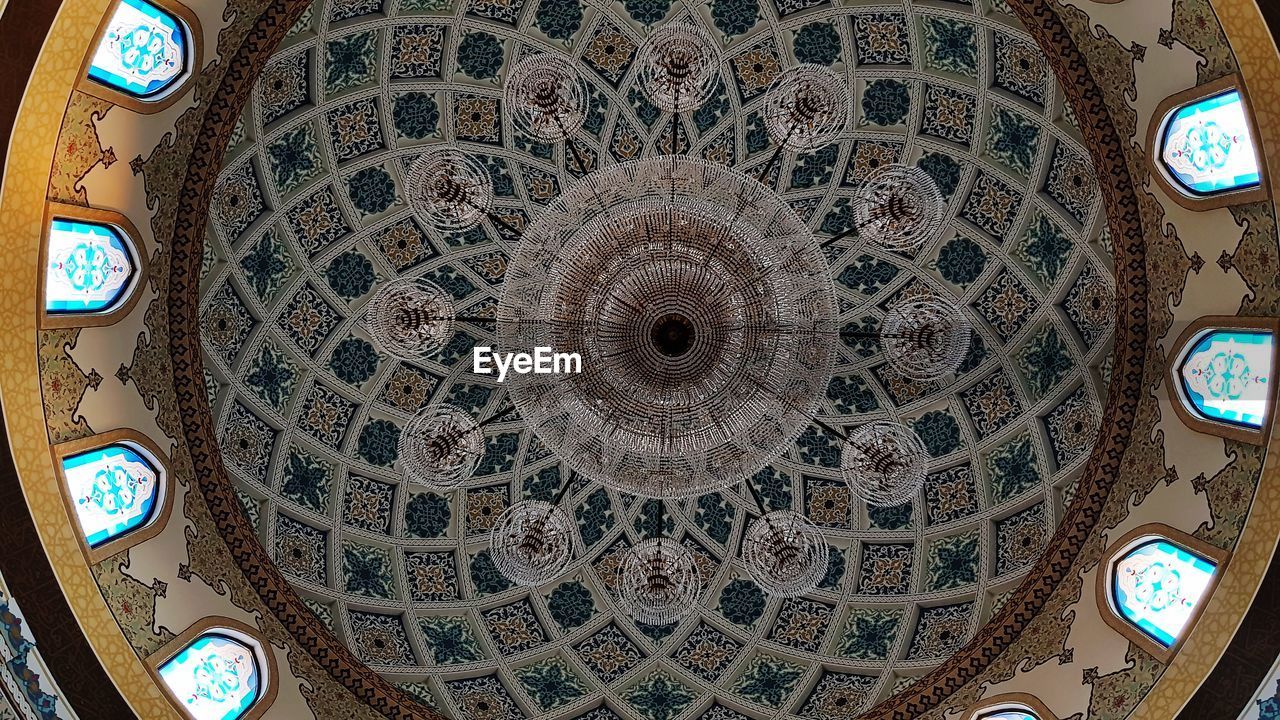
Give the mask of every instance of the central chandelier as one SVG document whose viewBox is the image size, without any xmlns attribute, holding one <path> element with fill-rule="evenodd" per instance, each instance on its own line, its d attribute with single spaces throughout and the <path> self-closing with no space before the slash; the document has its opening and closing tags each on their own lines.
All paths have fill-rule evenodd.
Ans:
<svg viewBox="0 0 1280 720">
<path fill-rule="evenodd" d="M 938 234 L 946 207 L 933 179 L 917 168 L 887 165 L 863 180 L 854 198 L 852 227 L 818 245 L 802 218 L 767 183 L 783 152 L 810 152 L 831 143 L 848 125 L 849 91 L 842 77 L 824 67 L 803 64 L 781 73 L 765 95 L 762 116 L 776 151 L 752 176 L 696 157 L 665 155 L 589 171 L 575 138 L 587 114 L 586 86 L 571 64 L 540 54 L 517 62 L 508 77 L 503 99 L 521 128 L 545 142 L 564 142 L 582 178 L 520 229 L 494 211 L 492 180 L 483 165 L 457 148 L 429 148 L 410 165 L 406 194 L 419 220 L 441 231 L 463 231 L 487 220 L 517 244 L 507 269 L 496 317 L 458 317 L 449 294 L 422 278 L 402 278 L 383 284 L 368 305 L 364 325 L 381 350 L 410 362 L 433 356 L 449 343 L 457 322 L 494 323 L 500 352 L 533 354 L 537 347 L 581 356 L 581 371 L 573 374 L 514 374 L 507 379 L 511 404 L 482 421 L 447 403 L 424 407 L 401 431 L 398 465 L 407 482 L 453 488 L 473 474 L 484 452 L 484 426 L 516 411 L 576 475 L 630 495 L 679 500 L 743 484 L 759 510 L 741 539 L 741 559 L 750 577 L 771 596 L 795 597 L 815 589 L 827 572 L 830 551 L 820 531 L 797 511 L 767 509 L 753 483 L 754 474 L 784 453 L 812 425 L 841 442 L 839 470 L 854 496 L 871 505 L 898 505 L 921 492 L 929 457 L 917 434 L 905 425 L 876 421 L 847 432 L 823 422 L 817 414 L 836 360 L 836 340 L 876 339 L 903 377 L 934 382 L 956 371 L 967 353 L 973 328 L 958 307 L 937 297 L 913 297 L 891 307 L 877 332 L 842 329 L 825 248 L 850 236 L 892 252 L 912 252 Z M 622 556 L 616 583 L 616 605 L 639 622 L 662 625 L 677 621 L 698 605 L 704 580 L 690 548 L 655 529 Z M 560 505 L 573 483 L 566 480 L 554 498 L 517 501 L 499 517 L 489 538 L 493 566 L 519 586 L 538 587 L 561 575 L 575 556 L 574 521 Z M 691 23 L 674 23 L 654 31 L 637 55 L 640 85 L 652 103 L 671 114 L 671 148 L 675 149 L 679 114 L 697 109 L 712 94 L 722 62 L 715 42 Z"/>
<path fill-rule="evenodd" d="M 834 289 L 825 259 L 802 220 L 776 193 L 737 171 L 699 159 L 665 156 L 615 165 L 587 176 L 552 203 L 528 229 L 506 272 L 496 334 L 504 352 L 529 352 L 541 346 L 582 355 L 581 374 L 522 374 L 508 381 L 511 399 L 538 436 L 578 473 L 632 495 L 687 498 L 740 483 L 782 453 L 809 423 L 829 380 L 837 328 Z"/>
</svg>

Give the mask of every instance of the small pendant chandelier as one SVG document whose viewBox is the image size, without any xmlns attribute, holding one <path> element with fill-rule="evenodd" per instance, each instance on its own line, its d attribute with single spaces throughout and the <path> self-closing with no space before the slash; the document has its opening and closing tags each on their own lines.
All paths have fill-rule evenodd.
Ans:
<svg viewBox="0 0 1280 720">
<path fill-rule="evenodd" d="M 405 481 L 445 488 L 455 486 L 470 476 L 478 465 L 485 448 L 484 436 L 481 426 L 466 412 L 450 404 L 433 404 L 420 411 L 402 428 L 398 448 L 398 461 Z"/>
<path fill-rule="evenodd" d="M 925 478 L 928 454 L 922 442 L 912 429 L 900 423 L 886 422 L 875 422 L 862 426 L 849 436 L 841 455 L 841 472 L 852 493 L 869 505 L 885 507 L 896 506 L 908 501 L 921 491 Z"/>
<path fill-rule="evenodd" d="M 496 568 L 506 577 L 521 586 L 533 587 L 546 583 L 560 574 L 571 559 L 573 552 L 573 524 L 567 515 L 553 502 L 529 500 L 513 504 L 500 516 L 490 538 L 491 558 Z"/>
<path fill-rule="evenodd" d="M 814 590 L 827 572 L 829 557 L 828 545 L 816 528 L 803 516 L 791 510 L 777 510 L 753 521 L 744 536 L 741 551 L 743 560 L 752 579 L 772 597 L 795 597 Z"/>
<path fill-rule="evenodd" d="M 670 538 L 656 537 L 641 542 L 630 549 L 624 558 L 620 572 L 620 605 L 626 613 L 639 622 L 655 625 L 666 625 L 677 621 L 690 612 L 697 603 L 702 591 L 702 582 L 690 549 Z"/>
</svg>

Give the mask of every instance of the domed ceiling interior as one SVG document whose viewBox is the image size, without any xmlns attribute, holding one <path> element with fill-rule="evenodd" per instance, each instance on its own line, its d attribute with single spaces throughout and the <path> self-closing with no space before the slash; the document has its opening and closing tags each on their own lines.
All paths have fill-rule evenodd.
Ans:
<svg viewBox="0 0 1280 720">
<path fill-rule="evenodd" d="M 834 6 L 806 1 L 717 0 L 689 7 L 658 0 L 453 0 L 316 0 L 268 64 L 234 133 L 214 199 L 202 283 L 202 325 L 207 383 L 228 466 L 262 541 L 314 611 L 364 662 L 451 717 L 852 717 L 933 667 L 968 640 L 1021 580 L 1060 517 L 1093 442 L 1105 389 L 1114 291 L 1100 198 L 1077 129 L 1042 54 L 999 0 Z M 656 26 L 689 15 L 724 43 L 719 88 L 709 103 L 680 119 L 677 150 L 744 168 L 761 168 L 773 151 L 757 111 L 779 69 L 803 62 L 826 64 L 847 76 L 854 99 L 853 122 L 839 142 L 815 153 L 783 156 L 771 182 L 822 240 L 847 228 L 857 179 L 886 162 L 918 164 L 935 178 L 948 201 L 948 230 L 911 257 L 847 242 L 826 248 L 843 324 L 874 330 L 889 306 L 924 289 L 956 300 L 972 320 L 976 339 L 954 382 L 921 384 L 900 379 L 872 340 L 843 343 L 819 416 L 839 428 L 892 418 L 913 426 L 932 456 L 925 492 L 905 506 L 867 510 L 839 479 L 839 444 L 814 426 L 756 479 L 768 508 L 797 508 L 823 529 L 832 550 L 829 571 L 817 592 L 792 600 L 766 599 L 736 560 L 743 529 L 758 511 L 743 487 L 665 505 L 625 496 L 570 473 L 513 412 L 486 427 L 487 451 L 475 475 L 450 493 L 405 483 L 393 467 L 400 427 L 425 404 L 448 401 L 483 419 L 508 406 L 502 386 L 469 370 L 472 345 L 495 345 L 491 323 L 464 323 L 438 359 L 413 365 L 377 353 L 358 321 L 377 284 L 401 275 L 425 276 L 453 294 L 460 315 L 493 315 L 508 261 L 492 224 L 445 236 L 416 221 L 405 200 L 406 167 L 428 144 L 452 143 L 480 157 L 493 177 L 499 214 L 522 225 L 576 178 L 571 155 L 521 134 L 501 105 L 504 74 L 529 52 L 550 52 L 571 58 L 590 85 L 590 113 L 577 141 L 597 167 L 670 151 L 670 118 L 642 98 L 631 63 L 638 46 Z M 561 578 L 532 592 L 510 585 L 487 559 L 488 530 L 509 502 L 550 498 L 568 481 L 582 549 Z M 618 612 L 611 589 L 620 552 L 660 526 L 698 554 L 705 582 L 702 606 L 675 626 L 641 626 Z"/>
</svg>

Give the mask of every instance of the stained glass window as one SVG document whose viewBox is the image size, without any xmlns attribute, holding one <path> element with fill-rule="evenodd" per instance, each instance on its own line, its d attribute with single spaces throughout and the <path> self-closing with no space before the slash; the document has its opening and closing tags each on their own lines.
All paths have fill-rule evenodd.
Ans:
<svg viewBox="0 0 1280 720">
<path fill-rule="evenodd" d="M 261 695 L 263 678 L 255 650 L 247 642 L 214 629 L 202 634 L 177 654 L 159 666 L 158 673 L 173 696 L 182 704 L 189 716 L 197 720 L 234 720 L 243 716 Z"/>
<path fill-rule="evenodd" d="M 1171 113 L 1165 123 L 1161 141 L 1160 156 L 1170 178 L 1189 195 L 1203 197 L 1258 186 L 1261 181 L 1257 152 L 1249 127 L 1246 107 L 1238 89 L 1231 90 L 1184 105 Z"/>
<path fill-rule="evenodd" d="M 112 308 L 124 297 L 130 288 L 137 269 L 130 243 L 118 229 L 109 225 L 79 220 L 57 218 L 52 221 L 48 239 L 45 291 L 45 310 L 51 314 L 80 314 L 101 312 Z"/>
<path fill-rule="evenodd" d="M 1207 419 L 1250 428 L 1261 428 L 1265 421 L 1268 403 L 1274 338 L 1271 332 L 1238 330 L 1211 331 L 1199 338 L 1184 356 L 1179 371 L 1184 396 L 1198 414 Z"/>
<path fill-rule="evenodd" d="M 1123 554 L 1112 566 L 1111 589 L 1113 607 L 1119 615 L 1165 648 L 1172 648 L 1191 618 L 1197 605 L 1207 590 L 1217 569 L 1216 563 L 1163 539 L 1153 539 L 1139 544 Z"/>
<path fill-rule="evenodd" d="M 95 547 L 144 525 L 150 520 L 158 504 L 161 474 L 154 463 L 130 444 L 117 443 L 62 458 L 63 471 L 82 531 L 89 546 Z"/>
<path fill-rule="evenodd" d="M 190 40 L 185 26 L 174 16 L 146 0 L 120 0 L 102 35 L 89 67 L 88 75 L 90 79 L 136 98 L 155 99 L 179 81 L 188 71 Z"/>
<path fill-rule="evenodd" d="M 1002 709 L 979 715 L 978 720 L 1039 720 L 1035 715 L 1030 712 L 1016 709 Z"/>
</svg>

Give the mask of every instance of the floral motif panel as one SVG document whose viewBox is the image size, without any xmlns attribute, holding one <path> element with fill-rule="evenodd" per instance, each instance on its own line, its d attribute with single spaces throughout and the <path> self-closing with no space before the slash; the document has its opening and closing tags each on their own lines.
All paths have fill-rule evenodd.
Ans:
<svg viewBox="0 0 1280 720">
<path fill-rule="evenodd" d="M 130 445 L 114 444 L 62 458 L 63 472 L 81 529 L 89 546 L 95 547 L 144 525 L 151 519 L 157 504 L 161 475 L 155 465 Z"/>
<path fill-rule="evenodd" d="M 51 314 L 83 314 L 103 312 L 112 308 L 126 295 L 136 272 L 136 265 L 129 242 L 117 228 L 104 224 L 79 220 L 57 218 L 52 221 L 48 237 L 45 291 L 45 311 Z"/>
<path fill-rule="evenodd" d="M 176 655 L 159 666 L 158 673 L 169 690 L 182 705 L 187 714 L 195 720 L 235 720 L 245 715 L 258 698 L 262 690 L 263 677 L 255 651 L 243 641 L 217 632 L 209 632 L 200 636 Z"/>
<path fill-rule="evenodd" d="M 1271 381 L 1274 336 L 1268 332 L 1226 330 L 1211 332 L 1203 336 L 1186 354 L 1179 369 L 1184 396 L 1199 414 L 1208 419 L 1251 428 L 1262 428 L 1265 421 Z"/>
<path fill-rule="evenodd" d="M 185 26 L 174 16 L 146 0 L 121 0 L 103 34 L 89 66 L 88 75 L 90 79 L 133 97 L 144 99 L 155 98 L 178 82 L 188 70 L 190 40 Z"/>
</svg>

